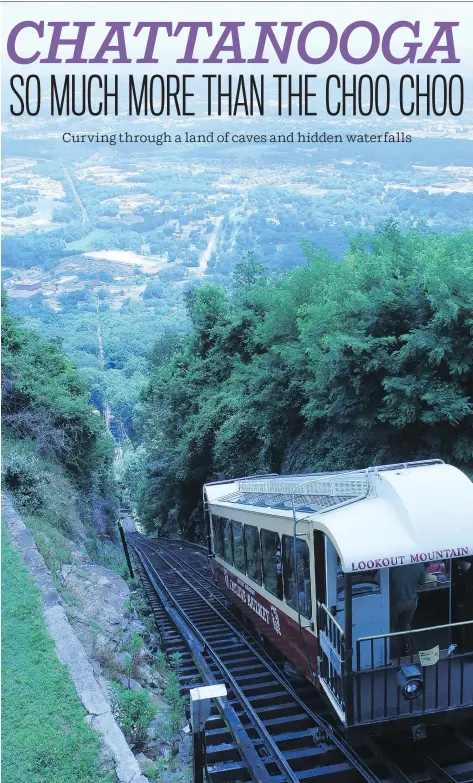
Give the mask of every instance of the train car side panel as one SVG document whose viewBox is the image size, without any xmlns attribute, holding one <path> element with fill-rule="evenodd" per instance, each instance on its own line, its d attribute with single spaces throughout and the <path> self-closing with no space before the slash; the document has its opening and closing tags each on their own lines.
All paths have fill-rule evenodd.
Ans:
<svg viewBox="0 0 473 783">
<path fill-rule="evenodd" d="M 253 588 L 241 575 L 237 575 L 228 565 L 216 558 L 214 571 L 217 584 L 227 596 L 251 622 L 262 635 L 268 638 L 273 645 L 279 649 L 286 658 L 310 680 L 317 671 L 317 640 L 314 634 L 305 629 L 301 631 L 297 622 L 284 611 Z"/>
</svg>

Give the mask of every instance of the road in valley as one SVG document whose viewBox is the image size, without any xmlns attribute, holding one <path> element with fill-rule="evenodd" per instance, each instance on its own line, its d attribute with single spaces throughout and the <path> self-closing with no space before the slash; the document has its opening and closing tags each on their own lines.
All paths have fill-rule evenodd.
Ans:
<svg viewBox="0 0 473 783">
<path fill-rule="evenodd" d="M 79 195 L 69 172 L 65 164 L 61 163 L 69 183 L 73 192 L 74 197 L 81 210 L 82 216 L 82 225 L 85 225 L 86 222 L 88 222 L 88 217 L 87 212 Z"/>
<path fill-rule="evenodd" d="M 216 218 L 214 229 L 211 235 L 207 246 L 199 256 L 199 265 L 196 271 L 199 276 L 204 275 L 207 269 L 208 262 L 216 246 L 219 232 L 224 219 L 223 215 Z"/>
</svg>

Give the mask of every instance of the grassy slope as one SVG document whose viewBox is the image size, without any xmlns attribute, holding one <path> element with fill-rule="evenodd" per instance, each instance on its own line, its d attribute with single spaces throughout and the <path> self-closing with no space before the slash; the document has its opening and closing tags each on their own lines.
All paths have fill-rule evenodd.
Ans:
<svg viewBox="0 0 473 783">
<path fill-rule="evenodd" d="M 47 632 L 37 590 L 30 580 L 17 552 L 12 548 L 5 533 L 2 538 L 2 724 L 2 771 L 4 783 L 110 783 L 111 777 L 99 769 L 99 738 L 84 721 L 85 712 L 80 703 L 65 669 L 57 659 L 52 641 Z"/>
</svg>

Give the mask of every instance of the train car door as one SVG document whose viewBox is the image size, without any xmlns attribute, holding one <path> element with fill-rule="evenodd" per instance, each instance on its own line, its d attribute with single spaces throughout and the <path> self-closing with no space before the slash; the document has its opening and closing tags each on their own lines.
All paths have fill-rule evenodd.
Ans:
<svg viewBox="0 0 473 783">
<path fill-rule="evenodd" d="M 360 643 L 360 662 L 358 665 L 356 639 L 389 633 L 389 569 L 379 569 L 374 571 L 365 571 L 353 575 L 352 600 L 353 634 L 353 668 L 368 668 L 385 665 L 389 662 L 389 642 L 382 639 Z M 345 610 L 344 577 L 339 556 L 331 541 L 326 539 L 326 582 L 327 605 L 341 627 L 345 628 Z"/>
</svg>

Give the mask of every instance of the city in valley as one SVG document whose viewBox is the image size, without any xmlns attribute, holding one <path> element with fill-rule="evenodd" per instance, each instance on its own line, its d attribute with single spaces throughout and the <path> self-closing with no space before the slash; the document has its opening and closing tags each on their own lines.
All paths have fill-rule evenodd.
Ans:
<svg viewBox="0 0 473 783">
<path fill-rule="evenodd" d="M 145 117 L 132 121 L 123 115 L 101 119 L 100 129 L 89 120 L 77 118 L 72 129 L 65 118 L 19 118 L 5 125 L 3 180 L 3 282 L 13 309 L 49 337 L 59 337 L 90 383 L 98 406 L 106 388 L 118 416 L 128 423 L 145 381 L 150 351 L 160 333 L 173 328 L 185 333 L 189 327 L 185 306 L 186 292 L 204 281 L 230 287 L 236 265 L 248 256 L 256 259 L 270 276 L 306 264 L 303 242 L 340 261 L 354 236 L 393 219 L 403 228 L 424 226 L 427 231 L 461 232 L 472 228 L 473 174 L 469 152 L 473 131 L 473 116 L 466 110 L 461 121 L 395 118 L 388 123 L 386 119 L 318 120 L 315 129 L 308 118 L 181 118 L 156 121 Z M 97 312 L 104 339 L 105 361 L 97 353 Z"/>
</svg>

